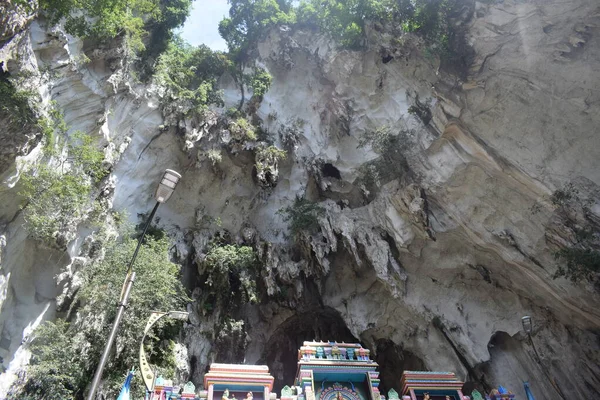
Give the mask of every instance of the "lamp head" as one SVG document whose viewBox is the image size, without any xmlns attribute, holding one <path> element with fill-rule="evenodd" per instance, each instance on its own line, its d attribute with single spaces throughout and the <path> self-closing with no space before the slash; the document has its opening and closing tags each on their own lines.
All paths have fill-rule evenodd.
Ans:
<svg viewBox="0 0 600 400">
<path fill-rule="evenodd" d="M 522 323 L 524 331 L 528 334 L 531 334 L 533 330 L 532 319 L 530 316 L 525 316 L 523 317 L 522 318 Z"/>
<path fill-rule="evenodd" d="M 188 320 L 189 314 L 188 312 L 180 311 L 169 311 L 168 313 L 168 317 L 172 319 L 182 320 L 184 321 Z"/>
<path fill-rule="evenodd" d="M 156 191 L 155 197 L 157 202 L 161 203 L 165 203 L 171 196 L 175 189 L 177 184 L 181 178 L 181 175 L 177 172 L 173 170 L 167 169 L 164 174 L 160 182 Z"/>
</svg>

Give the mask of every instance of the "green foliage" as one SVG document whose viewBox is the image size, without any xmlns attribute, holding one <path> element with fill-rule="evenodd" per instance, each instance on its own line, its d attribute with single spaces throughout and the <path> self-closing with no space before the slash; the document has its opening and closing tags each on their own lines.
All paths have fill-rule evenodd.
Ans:
<svg viewBox="0 0 600 400">
<path fill-rule="evenodd" d="M 594 202 L 594 197 L 580 191 L 572 182 L 555 191 L 550 198 L 552 204 L 556 206 L 564 224 L 573 234 L 571 244 L 563 247 L 554 253 L 555 258 L 559 263 L 554 279 L 562 276 L 569 278 L 574 282 L 582 280 L 592 280 L 599 277 L 600 269 L 600 234 L 598 227 L 593 218 L 588 218 L 592 214 L 589 209 Z"/>
<path fill-rule="evenodd" d="M 270 86 L 272 81 L 272 76 L 268 72 L 261 68 L 260 68 L 250 77 L 250 85 L 252 88 L 254 96 L 261 97 L 266 93 Z"/>
<path fill-rule="evenodd" d="M 59 319 L 55 323 L 47 322 L 39 327 L 35 332 L 35 337 L 28 346 L 32 353 L 30 364 L 27 370 L 27 379 L 23 388 L 23 392 L 16 395 L 15 399 L 35 399 L 46 400 L 71 399 L 80 393 L 86 382 L 86 372 L 83 366 L 78 341 L 82 338 L 70 330 L 70 325 L 63 320 Z"/>
<path fill-rule="evenodd" d="M 302 197 L 297 197 L 292 205 L 279 210 L 278 213 L 282 214 L 285 222 L 290 222 L 289 228 L 292 235 L 296 236 L 302 232 L 306 232 L 313 235 L 319 228 L 319 223 L 318 218 L 323 215 L 325 211 L 323 207 Z"/>
<path fill-rule="evenodd" d="M 424 125 L 428 125 L 432 118 L 431 105 L 431 99 L 421 102 L 418 95 L 417 95 L 415 99 L 415 104 L 410 106 L 408 110 L 408 113 L 416 116 L 422 121 Z"/>
<path fill-rule="evenodd" d="M 217 78 L 231 67 L 231 63 L 223 53 L 214 51 L 204 45 L 195 47 L 188 44 L 179 37 L 175 37 L 168 45 L 167 49 L 160 57 L 156 69 L 156 79 L 159 84 L 166 88 L 169 97 L 168 101 L 179 99 L 189 100 L 198 109 L 203 109 L 210 104 L 223 105 L 221 94 L 217 88 Z"/>
<path fill-rule="evenodd" d="M 73 222 L 81 220 L 85 215 L 92 202 L 91 193 L 94 184 L 105 176 L 107 172 L 103 165 L 103 152 L 95 147 L 92 138 L 80 132 L 75 132 L 67 145 L 69 156 L 67 160 L 63 160 L 63 164 L 68 161 L 68 167 L 57 167 L 50 164 L 42 164 L 27 171 L 21 178 L 22 188 L 20 193 L 27 201 L 24 213 L 25 220 L 28 228 L 33 237 L 51 246 L 57 244 L 62 248 L 66 243 L 56 242 L 61 233 L 72 229 Z"/>
<path fill-rule="evenodd" d="M 112 371 L 112 375 L 105 376 L 114 382 L 115 390 L 121 385 L 121 374 L 136 363 L 141 335 L 150 310 L 176 310 L 181 308 L 188 299 L 178 278 L 179 266 L 169 261 L 169 242 L 166 238 L 159 240 L 148 238 L 141 249 L 135 264 L 136 278 L 126 313 L 120 328 L 115 347 L 122 349 L 107 367 L 107 371 Z M 123 283 L 125 268 L 131 258 L 137 244 L 136 240 L 132 238 L 119 243 L 114 243 L 107 248 L 104 260 L 84 269 L 83 284 L 78 295 L 79 300 L 84 304 L 79 313 L 88 316 L 102 316 L 102 331 L 89 328 L 86 332 L 86 339 L 96 346 L 89 352 L 99 357 L 104 342 L 116 313 L 115 301 L 119 298 Z M 156 329 L 146 340 L 150 343 L 159 339 L 173 338 L 172 326 L 177 322 L 166 319 L 161 321 Z M 155 360 L 160 365 L 162 360 Z"/>
<path fill-rule="evenodd" d="M 438 1 L 424 0 L 416 0 L 414 7 L 414 13 L 412 18 L 406 20 L 403 24 L 403 28 L 407 31 L 415 32 L 422 36 L 431 47 L 434 52 L 443 56 L 449 51 L 449 38 L 453 33 L 448 21 L 450 15 L 459 5 L 459 0 L 442 0 Z"/>
<path fill-rule="evenodd" d="M 277 165 L 279 161 L 286 159 L 287 152 L 278 148 L 275 146 L 264 147 L 260 147 L 256 150 L 255 161 L 255 165 L 259 173 L 268 169 L 272 166 Z"/>
<path fill-rule="evenodd" d="M 295 18 L 290 1 L 282 0 L 229 0 L 230 8 L 229 17 L 222 20 L 219 25 L 219 32 L 228 44 L 229 50 L 235 60 L 239 61 L 245 58 L 247 51 L 251 44 L 255 43 L 272 27 L 284 24 L 290 24 L 294 22 Z"/>
<path fill-rule="evenodd" d="M 86 208 L 90 202 L 91 182 L 77 172 L 71 171 L 63 173 L 59 170 L 47 165 L 40 165 L 35 170 L 31 170 L 21 178 L 23 185 L 20 194 L 27 199 L 27 203 L 24 214 L 27 227 L 33 237 L 51 246 L 55 244 L 61 232 L 68 231 L 72 226 L 73 222 L 82 219 L 85 214 Z M 59 247 L 67 244 L 60 242 Z"/>
<path fill-rule="evenodd" d="M 121 35 L 125 35 L 131 48 L 137 51 L 145 49 L 143 41 L 149 29 L 160 30 L 163 34 L 168 33 L 172 29 L 182 25 L 188 15 L 192 0 L 131 0 L 126 2 L 116 1 L 57 0 L 39 0 L 39 7 L 47 17 L 52 25 L 64 19 L 67 32 L 76 36 L 109 39 Z"/>
<path fill-rule="evenodd" d="M 32 124 L 36 120 L 30 104 L 30 99 L 34 96 L 33 92 L 20 90 L 17 90 L 13 84 L 2 75 L 0 78 L 0 118 L 8 122 L 11 128 L 18 129 L 27 124 Z"/>
<path fill-rule="evenodd" d="M 555 258 L 563 262 L 565 265 L 560 265 L 553 278 L 564 276 L 575 282 L 584 279 L 591 279 L 600 272 L 600 251 L 587 247 L 568 247 L 560 250 L 555 253 Z"/>
<path fill-rule="evenodd" d="M 245 118 L 241 117 L 229 123 L 229 130 L 233 138 L 238 141 L 242 142 L 248 140 L 253 141 L 257 139 L 256 132 L 254 126 Z"/>
<path fill-rule="evenodd" d="M 227 109 L 225 113 L 226 116 L 230 119 L 235 120 L 244 116 L 244 113 L 235 107 L 230 107 L 232 108 Z"/>
<path fill-rule="evenodd" d="M 66 399 L 79 398 L 92 377 L 116 313 L 116 305 L 122 289 L 126 266 L 134 251 L 137 241 L 129 237 L 122 242 L 113 242 L 108 245 L 105 258 L 86 267 L 83 272 L 83 282 L 76 303 L 82 304 L 73 323 L 68 324 L 59 319 L 54 323 L 47 323 L 35 331 L 35 337 L 29 346 L 32 356 L 32 364 L 27 371 L 26 381 L 15 399 Z M 179 267 L 169 261 L 168 252 L 169 244 L 167 240 L 148 239 L 141 249 L 134 267 L 137 275 L 124 318 L 119 329 L 114 348 L 116 352 L 107 365 L 103 378 L 107 380 L 110 389 L 109 398 L 115 398 L 122 384 L 124 375 L 132 366 L 136 365 L 141 337 L 150 310 L 174 310 L 182 308 L 187 298 L 178 277 Z M 164 319 L 157 323 L 155 328 L 145 340 L 148 347 L 157 351 L 150 353 L 151 361 L 162 368 L 173 369 L 172 341 L 179 327 L 175 321 Z M 132 382 L 135 399 L 143 396 L 141 378 Z M 161 348 L 157 340 L 162 340 L 165 345 Z"/>
<path fill-rule="evenodd" d="M 374 194 L 380 186 L 394 179 L 400 178 L 408 169 L 406 159 L 404 155 L 408 142 L 407 137 L 410 131 L 402 130 L 394 135 L 389 127 L 380 127 L 372 131 L 365 131 L 359 140 L 359 148 L 370 145 L 374 152 L 378 153 L 380 157 L 361 166 L 359 172 L 358 183 L 362 184 L 367 192 Z"/>
<path fill-rule="evenodd" d="M 225 304 L 231 299 L 236 297 L 243 302 L 250 303 L 257 303 L 256 281 L 255 283 L 257 263 L 258 261 L 256 254 L 252 248 L 248 246 L 242 246 L 227 244 L 214 244 L 213 242 L 204 260 L 204 264 L 208 275 L 206 284 L 209 285 L 214 296 Z"/>
<path fill-rule="evenodd" d="M 552 204 L 558 207 L 565 206 L 572 201 L 581 202 L 578 189 L 571 183 L 568 183 L 565 187 L 561 189 L 557 189 L 551 196 L 550 200 L 551 200 Z"/>
<path fill-rule="evenodd" d="M 79 170 L 90 177 L 93 183 L 96 183 L 106 176 L 108 172 L 103 164 L 104 160 L 104 153 L 97 148 L 92 137 L 80 131 L 76 131 L 71 136 L 68 142 L 68 149 L 69 159 L 76 167 Z"/>
<path fill-rule="evenodd" d="M 214 166 L 222 161 L 222 155 L 220 150 L 218 149 L 212 149 L 208 150 L 207 155 L 208 158 L 211 162 L 213 166 Z"/>
<path fill-rule="evenodd" d="M 333 39 L 337 41 L 342 47 L 355 49 L 361 47 L 363 38 L 365 20 L 390 20 L 393 12 L 398 2 L 391 0 L 328 0 L 324 1 L 316 0 L 304 0 L 299 6 L 297 14 L 297 19 L 300 24 L 309 25 L 316 25 L 322 30 L 329 33 Z"/>
<path fill-rule="evenodd" d="M 315 27 L 327 33 L 344 48 L 355 49 L 362 48 L 364 41 L 364 30 L 366 21 L 373 21 L 402 26 L 404 31 L 415 32 L 423 36 L 432 50 L 440 54 L 447 50 L 449 37 L 452 33 L 448 21 L 449 15 L 460 5 L 457 0 L 302 0 L 294 7 L 290 1 L 262 0 L 231 0 L 230 16 L 221 21 L 219 28 L 221 36 L 227 41 L 231 53 L 238 58 L 240 54 L 245 54 L 252 44 L 261 39 L 269 29 L 275 26 L 296 24 L 300 26 Z"/>
<path fill-rule="evenodd" d="M 51 101 L 49 108 L 49 116 L 40 118 L 37 122 L 38 126 L 41 130 L 44 138 L 44 150 L 49 155 L 56 155 L 56 142 L 57 134 L 62 136 L 66 135 L 68 128 L 63 115 L 55 101 Z"/>
<path fill-rule="evenodd" d="M 375 152 L 379 154 L 385 153 L 389 148 L 395 144 L 396 140 L 389 127 L 385 126 L 376 129 L 372 131 L 365 131 L 360 138 L 358 147 L 361 148 L 370 145 Z"/>
</svg>

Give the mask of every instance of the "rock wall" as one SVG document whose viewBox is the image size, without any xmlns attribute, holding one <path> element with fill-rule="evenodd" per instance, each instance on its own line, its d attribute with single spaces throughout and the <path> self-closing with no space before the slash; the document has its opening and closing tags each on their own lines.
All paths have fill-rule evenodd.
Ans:
<svg viewBox="0 0 600 400">
<path fill-rule="evenodd" d="M 358 340 L 371 349 L 385 371 L 382 386 L 399 388 L 399 376 L 404 367 L 455 371 L 468 381 L 467 387 L 487 388 L 501 384 L 523 397 L 522 380 L 529 380 L 536 399 L 560 399 L 554 386 L 573 399 L 590 399 L 600 394 L 598 290 L 591 284 L 551 278 L 558 267 L 553 255 L 559 243 L 569 243 L 572 233 L 564 223 L 567 211 L 549 201 L 552 192 L 570 183 L 591 200 L 589 221 L 600 219 L 600 142 L 594 133 L 599 123 L 600 7 L 592 0 L 472 2 L 458 21 L 474 51 L 469 70 L 449 74 L 418 38 L 408 35 L 398 38 L 381 29 L 369 29 L 366 51 L 340 51 L 330 40 L 314 32 L 275 30 L 258 47 L 255 61 L 273 75 L 273 84 L 256 109 L 256 116 L 275 144 L 288 150 L 288 157 L 279 164 L 277 186 L 265 189 L 253 182 L 251 148 L 232 149 L 217 114 L 179 120 L 169 107 L 162 107 L 156 86 L 127 83 L 126 67 L 115 43 L 98 49 L 35 20 L 3 47 L 4 66 L 12 74 L 30 65 L 55 71 L 53 79 L 39 89 L 46 100 L 56 100 L 71 128 L 85 131 L 100 139 L 113 163 L 111 198 L 114 209 L 127 211 L 132 222 L 152 208 L 154 186 L 166 167 L 184 173 L 173 199 L 160 208 L 158 224 L 174 238 L 174 257 L 181 262 L 193 299 L 201 299 L 204 288 L 197 267 L 210 236 L 226 229 L 238 243 L 253 245 L 261 254 L 263 302 L 246 306 L 226 317 L 236 322 L 220 328 L 218 312 L 207 316 L 198 300 L 187 306 L 193 317 L 183 330 L 191 377 L 197 384 L 210 361 L 268 362 L 280 385 L 288 382 L 299 342 L 305 339 Z M 74 273 L 80 244 L 90 232 L 83 226 L 66 252 L 44 250 L 28 239 L 18 209 L 18 167 L 24 158 L 36 159 L 35 149 L 3 171 L 2 212 L 1 346 L 5 372 L 0 379 L 5 391 L 28 358 L 22 344 L 40 320 L 53 317 L 57 299 Z M 277 211 L 291 203 L 299 194 L 325 207 L 318 235 L 304 235 L 294 243 L 287 234 L 287 223 Z M 372 148 L 360 146 L 363 134 L 387 125 L 397 137 L 398 149 L 387 158 L 386 171 L 364 177 L 364 167 L 382 159 Z M 240 93 L 229 76 L 221 78 L 227 106 L 239 104 Z M 533 337 L 539 360 L 520 325 L 520 316 L 532 315 L 535 326 Z M 216 145 L 223 149 L 223 160 L 214 166 L 205 152 Z M 411 113 L 418 104 L 429 104 L 431 117 Z M 82 51 L 92 60 L 87 64 L 77 62 Z M 218 216 L 221 225 L 206 222 Z M 6 132 L 14 137 L 27 132 Z"/>
</svg>

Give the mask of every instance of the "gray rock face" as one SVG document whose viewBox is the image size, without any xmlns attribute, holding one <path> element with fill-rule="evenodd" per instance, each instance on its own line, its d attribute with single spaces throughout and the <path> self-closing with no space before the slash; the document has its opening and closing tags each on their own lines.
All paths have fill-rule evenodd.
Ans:
<svg viewBox="0 0 600 400">
<path fill-rule="evenodd" d="M 557 399 L 556 387 L 570 398 L 586 400 L 600 395 L 599 296 L 594 284 L 552 278 L 560 263 L 553 257 L 558 248 L 573 245 L 578 228 L 598 230 L 600 215 L 600 141 L 596 136 L 600 113 L 600 9 L 594 0 L 562 1 L 474 2 L 472 15 L 462 21 L 475 56 L 462 78 L 444 71 L 416 36 L 393 37 L 384 31 L 369 30 L 367 50 L 359 52 L 341 51 L 329 39 L 311 32 L 276 30 L 258 45 L 257 62 L 271 73 L 274 81 L 260 104 L 252 106 L 274 145 L 289 152 L 276 166 L 276 186 L 253 183 L 253 146 L 233 147 L 217 110 L 188 120 L 176 116 L 182 105 L 159 106 L 160 92 L 157 87 L 127 84 L 120 53 L 113 48 L 93 52 L 76 39 L 58 36 L 35 22 L 25 32 L 30 63 L 60 70 L 45 94 L 60 105 L 70 126 L 98 136 L 111 150 L 114 190 L 107 195 L 116 210 L 127 210 L 132 220 L 152 207 L 152 191 L 164 168 L 175 168 L 185 175 L 172 199 L 160 209 L 160 225 L 173 236 L 178 260 L 191 260 L 189 286 L 196 286 L 188 309 L 193 315 L 183 334 L 190 366 L 179 370 L 199 384 L 206 365 L 213 361 L 268 362 L 282 386 L 294 372 L 297 342 L 305 339 L 358 340 L 369 347 L 384 371 L 382 386 L 398 388 L 401 369 L 453 370 L 468 381 L 467 388 L 503 385 L 523 397 L 522 380 L 529 380 L 536 399 Z M 71 271 L 86 267 L 79 250 L 89 233 L 83 226 L 65 253 L 27 252 L 31 245 L 16 206 L 0 206 L 2 230 L 0 293 L 3 360 L 6 371 L 0 379 L 5 388 L 27 359 L 20 343 L 41 320 L 51 317 L 57 298 L 71 290 Z M 265 302 L 239 308 L 221 324 L 219 310 L 208 312 L 201 303 L 203 285 L 195 270 L 212 235 L 226 229 L 236 243 L 255 246 L 263 264 L 260 275 Z M 290 239 L 280 209 L 291 205 L 298 195 L 319 203 L 325 211 L 319 218 L 319 231 Z M 386 126 L 396 147 L 380 151 L 372 143 L 363 146 L 365 134 Z M 555 204 L 550 194 L 566 187 L 575 189 L 586 203 Z M 221 78 L 227 107 L 239 105 L 239 91 L 227 76 Z M 532 315 L 535 326 L 532 339 L 540 359 L 519 324 L 522 315 Z M 15 204 L 14 175 L 0 194 L 3 204 Z M 429 103 L 430 117 L 412 115 L 409 108 Z M 210 161 L 208 150 L 221 147 L 221 161 Z M 82 49 L 92 60 L 84 66 L 75 62 Z"/>
</svg>

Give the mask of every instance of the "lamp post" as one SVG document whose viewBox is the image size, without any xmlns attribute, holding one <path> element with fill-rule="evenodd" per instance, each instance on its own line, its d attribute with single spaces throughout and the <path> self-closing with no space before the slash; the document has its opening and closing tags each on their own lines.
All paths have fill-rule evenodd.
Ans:
<svg viewBox="0 0 600 400">
<path fill-rule="evenodd" d="M 125 310 L 135 277 L 135 273 L 132 269 L 147 230 L 160 204 L 166 202 L 173 193 L 178 182 L 181 178 L 181 175 L 175 171 L 167 169 L 163 175 L 155 194 L 156 203 L 144 227 L 131 260 L 128 266 L 125 279 L 117 307 L 117 313 L 110 333 L 102 355 L 94 376 L 87 398 L 89 400 L 94 400 L 95 395 L 98 386 L 101 379 L 104 367 L 108 359 L 109 354 Z"/>
<path fill-rule="evenodd" d="M 525 316 L 521 318 L 522 322 L 522 325 L 525 332 L 528 335 L 529 341 L 534 351 L 537 361 L 541 368 L 544 374 L 551 385 L 560 397 L 564 400 L 566 400 L 562 392 L 556 383 L 553 378 L 551 378 L 543 364 L 542 365 L 541 359 L 534 344 L 532 337 L 533 329 L 533 324 L 531 316 Z"/>
<path fill-rule="evenodd" d="M 147 359 L 146 353 L 143 346 L 145 337 L 155 323 L 163 317 L 168 317 L 172 319 L 182 320 L 184 321 L 188 320 L 189 313 L 181 311 L 172 311 L 168 312 L 152 312 L 145 327 L 143 336 L 140 343 L 139 359 L 140 369 L 147 391 L 152 392 L 155 379 L 155 374 L 150 365 Z"/>
</svg>

